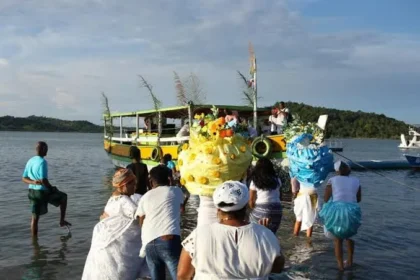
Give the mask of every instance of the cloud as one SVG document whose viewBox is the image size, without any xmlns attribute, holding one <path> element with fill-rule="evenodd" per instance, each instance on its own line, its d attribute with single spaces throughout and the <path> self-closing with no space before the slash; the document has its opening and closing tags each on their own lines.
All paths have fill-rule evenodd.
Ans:
<svg viewBox="0 0 420 280">
<path fill-rule="evenodd" d="M 2 58 L 0 58 L 0 67 L 5 67 L 9 65 L 8 61 L 6 59 Z"/>
<path fill-rule="evenodd" d="M 119 111 L 145 109 L 152 106 L 146 92 L 139 87 L 138 74 L 144 75 L 167 107 L 176 103 L 173 79 L 173 70 L 184 76 L 193 71 L 201 78 L 209 102 L 236 104 L 240 98 L 241 85 L 237 77 L 236 69 L 246 73 L 248 68 L 248 41 L 254 42 L 258 62 L 259 92 L 263 106 L 282 99 L 355 110 L 361 109 L 388 113 L 387 106 L 393 105 L 390 115 L 408 120 L 417 119 L 395 101 L 397 94 L 419 99 L 414 93 L 420 85 L 417 78 L 420 73 L 419 38 L 414 35 L 392 34 L 360 29 L 346 32 L 316 32 L 312 26 L 313 20 L 306 18 L 299 11 L 299 7 L 312 4 L 313 0 L 300 0 L 296 2 L 281 0 L 254 1 L 250 0 L 227 1 L 219 0 L 142 1 L 128 0 L 123 5 L 117 0 L 104 1 L 28 0 L 24 2 L 5 0 L 0 5 L 0 52 L 4 58 L 0 58 L 0 95 L 11 94 L 15 100 L 22 99 L 20 108 L 2 106 L 2 112 L 17 115 L 42 114 L 65 118 L 87 119 L 98 122 L 101 114 L 100 93 L 105 92 L 110 100 L 111 109 Z"/>
</svg>

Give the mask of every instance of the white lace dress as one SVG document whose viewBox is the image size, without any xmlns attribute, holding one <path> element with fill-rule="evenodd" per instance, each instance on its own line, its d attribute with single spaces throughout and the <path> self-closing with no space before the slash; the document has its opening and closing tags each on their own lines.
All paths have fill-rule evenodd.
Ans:
<svg viewBox="0 0 420 280">
<path fill-rule="evenodd" d="M 111 217 L 102 220 L 94 227 L 91 247 L 85 265 L 83 273 L 82 280 L 106 280 L 110 279 L 115 280 L 134 280 L 140 277 L 144 277 L 149 276 L 146 260 L 139 257 L 139 253 L 141 246 L 141 230 L 137 220 L 135 218 L 135 213 L 137 209 L 138 197 L 114 196 L 109 199 L 104 211 Z"/>
</svg>

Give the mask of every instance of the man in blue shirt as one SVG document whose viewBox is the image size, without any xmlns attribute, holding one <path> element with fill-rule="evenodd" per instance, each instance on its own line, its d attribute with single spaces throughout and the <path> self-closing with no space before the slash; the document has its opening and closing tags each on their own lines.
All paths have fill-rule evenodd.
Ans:
<svg viewBox="0 0 420 280">
<path fill-rule="evenodd" d="M 48 179 L 48 166 L 47 161 L 43 158 L 47 155 L 48 149 L 46 142 L 38 142 L 36 148 L 37 155 L 31 158 L 27 163 L 22 178 L 23 182 L 29 185 L 29 192 L 28 197 L 31 203 L 32 209 L 32 214 L 31 231 L 33 237 L 37 237 L 38 229 L 38 224 L 40 216 L 46 214 L 48 211 L 48 202 L 56 207 L 60 206 L 60 227 L 72 225 L 65 220 L 67 201 L 67 195 L 51 185 Z"/>
</svg>

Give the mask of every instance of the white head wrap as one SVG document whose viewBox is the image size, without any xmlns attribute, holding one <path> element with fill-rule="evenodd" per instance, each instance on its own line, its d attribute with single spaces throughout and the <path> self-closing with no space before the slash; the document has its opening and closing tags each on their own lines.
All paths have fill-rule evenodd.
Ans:
<svg viewBox="0 0 420 280">
<path fill-rule="evenodd" d="M 249 192 L 247 186 L 240 182 L 236 181 L 226 181 L 214 191 L 213 198 L 214 203 L 217 208 L 225 212 L 236 211 L 242 209 L 247 205 L 249 198 Z M 232 206 L 218 207 L 218 204 L 222 202 L 229 204 L 233 204 Z"/>
<path fill-rule="evenodd" d="M 340 168 L 341 165 L 343 164 L 347 166 L 348 167 L 349 167 L 347 163 L 340 160 L 339 160 L 334 163 L 334 167 L 335 171 L 336 171 L 338 172 Z"/>
</svg>

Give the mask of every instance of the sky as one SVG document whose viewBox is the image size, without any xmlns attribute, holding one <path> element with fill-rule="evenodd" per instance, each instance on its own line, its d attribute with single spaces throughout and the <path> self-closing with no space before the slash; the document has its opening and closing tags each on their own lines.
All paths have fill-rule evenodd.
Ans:
<svg viewBox="0 0 420 280">
<path fill-rule="evenodd" d="M 142 75 L 153 87 L 154 92 L 166 107 L 176 105 L 176 95 L 174 83 L 174 70 L 183 78 L 192 72 L 199 77 L 208 104 L 242 104 L 242 85 L 236 72 L 249 73 L 248 42 L 252 41 L 257 56 L 259 105 L 266 106 L 278 101 L 292 101 L 333 108 L 380 113 L 410 123 L 420 123 L 420 28 L 420 18 L 416 14 L 420 9 L 420 0 L 351 0 L 152 0 L 0 0 L 0 115 L 26 116 L 37 115 L 75 120 L 87 120 L 100 124 L 102 111 L 101 91 L 108 95 L 111 112 L 131 111 L 154 108 L 146 89 L 141 88 L 138 75 Z"/>
</svg>

